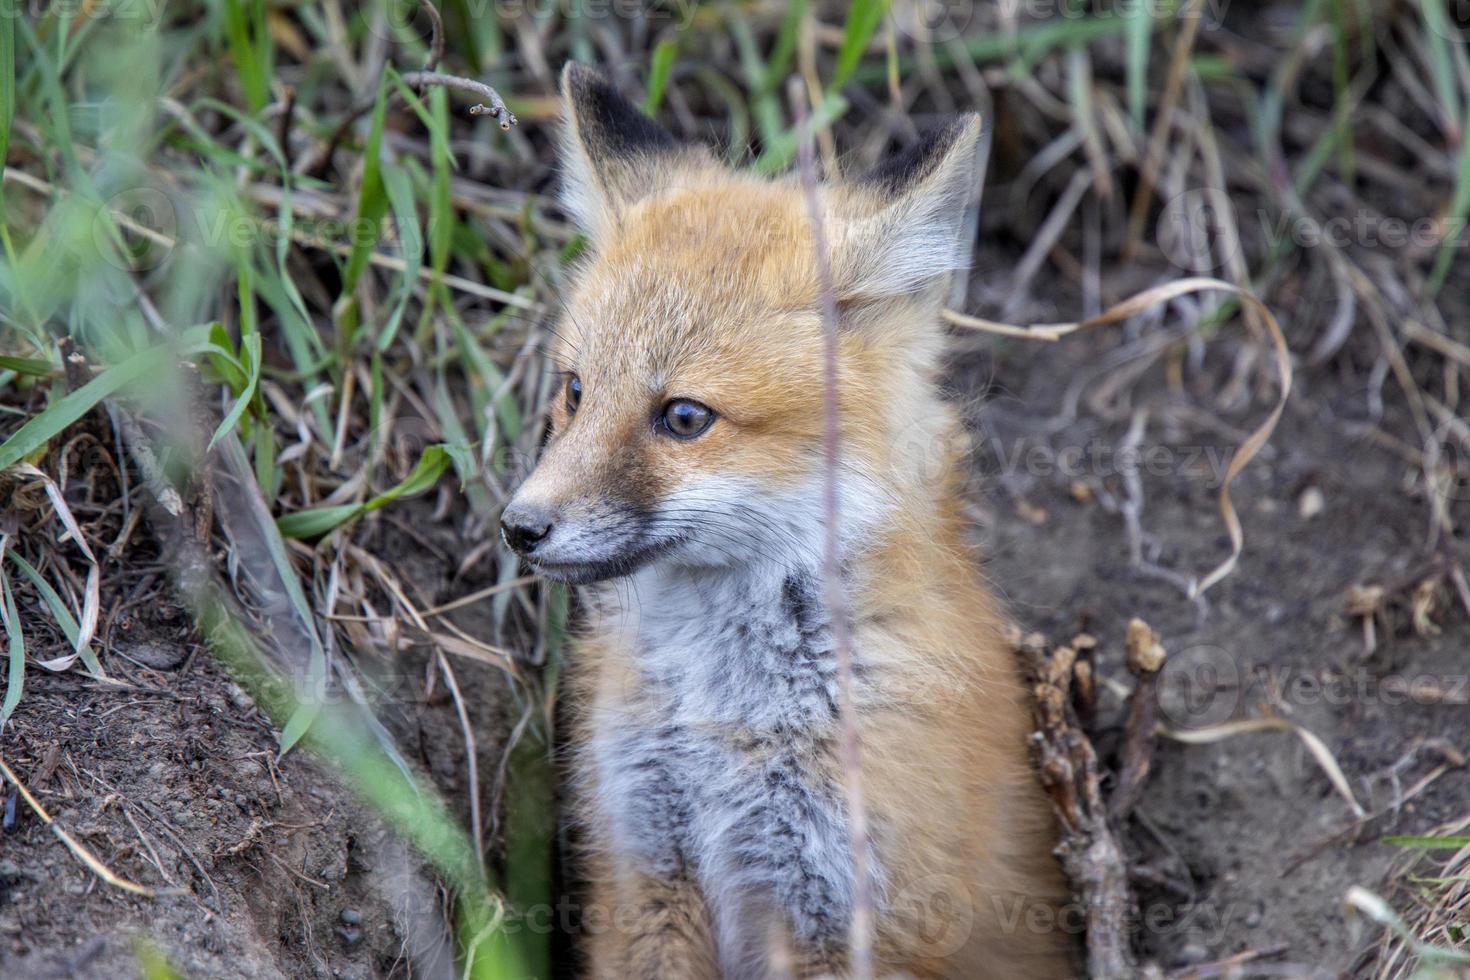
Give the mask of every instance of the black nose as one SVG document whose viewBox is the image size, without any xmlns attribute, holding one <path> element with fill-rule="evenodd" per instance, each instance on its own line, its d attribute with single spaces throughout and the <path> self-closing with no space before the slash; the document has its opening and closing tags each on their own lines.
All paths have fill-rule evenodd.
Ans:
<svg viewBox="0 0 1470 980">
<path fill-rule="evenodd" d="M 550 533 L 552 526 L 550 515 L 541 508 L 513 503 L 503 512 L 500 524 L 503 538 L 508 546 L 518 553 L 524 555 L 531 553 Z"/>
</svg>

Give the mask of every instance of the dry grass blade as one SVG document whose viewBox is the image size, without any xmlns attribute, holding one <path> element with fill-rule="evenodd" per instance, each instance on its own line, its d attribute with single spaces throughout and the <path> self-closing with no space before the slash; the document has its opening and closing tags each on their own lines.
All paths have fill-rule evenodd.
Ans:
<svg viewBox="0 0 1470 980">
<path fill-rule="evenodd" d="M 1175 43 L 1159 109 L 1151 135 L 1139 182 L 1130 208 L 1128 230 L 1121 253 L 1123 261 L 1129 261 L 1137 248 L 1160 167 L 1163 161 L 1174 114 L 1181 96 L 1186 71 L 1205 7 L 1203 0 L 1190 0 L 1180 14 L 1183 24 Z"/>
<path fill-rule="evenodd" d="M 449 273 L 436 273 L 432 268 L 420 268 L 415 275 L 425 285 L 440 282 L 460 293 L 539 313 L 546 311 L 543 305 L 520 295 L 495 288 L 467 278 Z M 294 227 L 284 231 L 263 220 L 258 229 L 263 234 L 287 234 L 292 242 L 307 247 L 330 252 L 344 258 L 351 254 L 351 246 L 341 242 L 332 242 Z M 168 252 L 180 244 L 176 239 L 139 223 L 121 211 L 109 209 L 108 216 L 122 227 Z M 13 181 L 30 190 L 49 196 L 68 193 L 65 189 L 12 168 L 3 171 L 3 180 Z M 405 273 L 409 264 L 399 256 L 372 251 L 367 260 L 371 266 L 390 272 Z"/>
<path fill-rule="evenodd" d="M 1230 495 L 1230 483 L 1258 454 L 1279 423 L 1289 396 L 1293 375 L 1290 353 L 1278 322 L 1268 307 L 1253 293 L 1226 281 L 1208 277 L 1190 277 L 1158 285 L 1135 295 L 1086 320 L 1067 323 L 1041 324 L 1028 327 L 1000 324 L 948 310 L 943 312 L 947 321 L 958 326 L 1002 335 L 1049 341 L 1055 341 L 1075 332 L 1122 322 L 1152 307 L 1192 293 L 1222 291 L 1238 297 L 1259 314 L 1273 343 L 1280 393 L 1277 402 L 1267 417 L 1232 455 L 1221 482 L 1219 508 L 1231 541 L 1231 554 L 1190 586 L 1191 598 L 1201 595 L 1233 570 L 1244 548 L 1243 530 Z"/>
<path fill-rule="evenodd" d="M 97 876 L 111 886 L 145 897 L 156 897 L 160 892 L 123 878 L 113 872 L 87 848 L 68 833 L 58 824 L 2 758 L 0 758 L 0 774 L 14 786 L 32 811 L 63 844 Z"/>
<path fill-rule="evenodd" d="M 801 81 L 793 76 L 787 88 L 798 129 L 798 165 L 815 254 L 823 323 L 824 405 L 824 549 L 823 576 L 826 607 L 831 619 L 836 666 L 841 759 L 846 797 L 846 813 L 854 882 L 854 895 L 850 937 L 850 971 L 855 980 L 873 977 L 872 951 L 874 916 L 874 899 L 868 864 L 868 837 L 862 773 L 860 734 L 854 697 L 853 656 L 839 552 L 838 472 L 840 464 L 838 385 L 838 329 L 837 306 L 823 216 L 818 197 L 816 170 L 808 112 Z"/>
<path fill-rule="evenodd" d="M 1414 966 L 1426 966 L 1432 963 L 1470 965 L 1470 953 L 1462 948 L 1443 948 L 1433 946 L 1417 937 L 1414 931 L 1393 909 L 1382 897 L 1359 886 L 1351 886 L 1344 897 L 1344 904 L 1388 929 L 1416 960 L 1422 961 Z M 1421 972 L 1416 971 L 1409 975 L 1416 977 L 1434 977 L 1442 975 L 1428 971 Z M 1464 975 L 1463 970 L 1443 975 L 1459 977 Z"/>
<path fill-rule="evenodd" d="M 473 604 L 487 598 L 528 585 L 537 580 L 537 576 L 524 576 L 494 585 L 427 609 L 420 611 L 420 615 L 425 619 L 438 616 L 453 610 Z"/>
<path fill-rule="evenodd" d="M 1385 902 L 1373 917 L 1390 926 L 1397 917 L 1404 928 L 1386 930 L 1373 976 L 1378 980 L 1409 980 L 1423 975 L 1421 970 L 1441 952 L 1463 946 L 1462 932 L 1470 904 L 1470 845 L 1457 847 L 1470 823 L 1469 815 L 1436 827 L 1428 834 L 1410 841 L 1387 841 L 1405 845 L 1405 853 L 1389 877 L 1398 882 L 1398 897 L 1408 905 L 1400 918 L 1392 915 Z M 1443 847 L 1428 847 L 1431 841 L 1443 841 Z M 1438 856 L 1446 850 L 1453 852 L 1447 857 Z M 1424 888 L 1428 883 L 1441 889 Z"/>
<path fill-rule="evenodd" d="M 1365 818 L 1366 812 L 1356 799 L 1340 766 L 1325 743 L 1311 731 L 1286 719 L 1274 716 L 1231 721 L 1212 726 L 1182 730 L 1161 726 L 1158 731 L 1160 735 L 1185 744 L 1206 744 L 1220 741 L 1241 735 L 1267 731 L 1288 731 L 1298 736 L 1328 778 L 1333 787 L 1348 804 L 1357 818 Z"/>
</svg>

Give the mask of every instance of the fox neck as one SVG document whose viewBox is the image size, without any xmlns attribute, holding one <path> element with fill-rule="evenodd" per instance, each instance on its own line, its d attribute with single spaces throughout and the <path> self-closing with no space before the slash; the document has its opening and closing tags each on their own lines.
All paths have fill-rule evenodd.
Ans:
<svg viewBox="0 0 1470 980">
<path fill-rule="evenodd" d="M 820 740 L 830 735 L 835 721 L 835 649 L 826 594 L 825 530 L 819 486 L 803 497 L 810 512 L 788 515 L 790 532 L 779 542 L 766 540 L 746 554 L 715 565 L 680 564 L 676 559 L 660 561 L 603 591 L 605 621 L 624 636 L 642 696 L 652 697 L 662 717 L 692 726 L 723 728 L 747 737 L 802 734 Z M 837 572 L 845 594 L 856 594 L 877 572 L 871 551 L 888 536 L 876 529 L 882 510 L 844 485 Z"/>
<path fill-rule="evenodd" d="M 797 565 L 759 561 L 746 566 L 703 569 L 656 566 L 641 570 L 618 593 L 614 621 L 630 642 L 622 646 L 634 656 L 633 671 L 639 690 L 630 693 L 649 702 L 666 721 L 696 730 L 719 729 L 746 738 L 801 733 L 816 739 L 824 738 L 835 716 L 834 659 L 830 617 L 823 601 L 819 563 Z"/>
</svg>

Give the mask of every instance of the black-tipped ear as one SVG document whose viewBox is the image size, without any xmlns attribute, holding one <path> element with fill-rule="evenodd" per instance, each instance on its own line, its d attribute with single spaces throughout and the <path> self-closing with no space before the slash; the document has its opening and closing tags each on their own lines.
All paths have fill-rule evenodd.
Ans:
<svg viewBox="0 0 1470 980">
<path fill-rule="evenodd" d="M 924 132 L 915 143 L 860 177 L 859 181 L 883 193 L 894 195 L 901 194 L 931 174 L 964 136 L 967 128 L 977 117 L 967 114 Z"/>
<path fill-rule="evenodd" d="M 621 157 L 671 150 L 676 145 L 673 137 L 626 98 L 594 69 L 575 62 L 569 62 L 564 67 L 562 79 L 563 92 L 579 135 L 588 151 L 595 157 Z"/>
<path fill-rule="evenodd" d="M 658 162 L 680 155 L 682 149 L 672 135 L 643 113 L 593 68 L 569 61 L 562 72 L 562 89 L 567 111 L 562 199 L 564 205 L 582 227 L 597 236 L 623 209 L 654 188 Z"/>
<path fill-rule="evenodd" d="M 854 182 L 839 208 L 837 242 L 834 253 L 843 299 L 878 298 L 917 294 L 968 265 L 972 248 L 961 238 L 964 217 L 977 179 L 976 162 L 981 125 L 978 115 L 967 114 L 924 135 L 918 142 Z"/>
</svg>

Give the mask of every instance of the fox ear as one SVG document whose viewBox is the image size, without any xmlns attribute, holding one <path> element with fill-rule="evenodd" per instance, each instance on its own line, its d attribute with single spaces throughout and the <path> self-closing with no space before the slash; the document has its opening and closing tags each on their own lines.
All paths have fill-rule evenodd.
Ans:
<svg viewBox="0 0 1470 980">
<path fill-rule="evenodd" d="M 884 299 L 916 294 L 969 265 L 971 245 L 961 240 L 967 206 L 977 178 L 976 161 L 981 125 L 979 115 L 967 114 L 927 134 L 909 148 L 849 185 L 840 207 L 833 251 L 840 300 Z"/>
<path fill-rule="evenodd" d="M 626 99 L 594 69 L 571 61 L 563 68 L 561 85 L 566 107 L 566 123 L 564 131 L 562 204 L 582 228 L 596 237 L 618 219 L 619 213 L 657 186 L 656 163 L 677 157 L 682 151 L 675 138 Z"/>
</svg>

